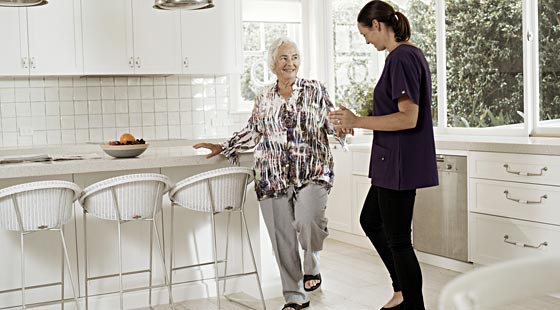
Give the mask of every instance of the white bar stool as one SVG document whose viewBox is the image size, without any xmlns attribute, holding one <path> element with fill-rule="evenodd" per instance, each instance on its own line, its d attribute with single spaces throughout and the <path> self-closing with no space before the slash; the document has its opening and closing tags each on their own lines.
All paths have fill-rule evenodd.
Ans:
<svg viewBox="0 0 560 310">
<path fill-rule="evenodd" d="M 185 179 L 177 183 L 169 192 L 169 197 L 172 203 L 171 214 L 171 238 L 170 281 L 171 289 L 173 284 L 173 271 L 210 264 L 214 265 L 217 301 L 217 308 L 220 309 L 220 296 L 219 281 L 224 280 L 223 294 L 226 299 L 249 308 L 253 308 L 251 306 L 233 299 L 225 294 L 226 288 L 226 280 L 231 278 L 251 275 L 255 275 L 257 281 L 263 309 L 266 309 L 263 293 L 244 212 L 244 208 L 247 187 L 254 179 L 253 169 L 242 167 L 229 167 L 205 172 Z M 210 214 L 212 229 L 213 253 L 213 262 L 200 263 L 186 266 L 173 267 L 174 252 L 173 248 L 174 206 L 178 206 L 192 210 Z M 254 270 L 246 273 L 228 274 L 227 269 L 227 264 L 229 244 L 229 230 L 231 213 L 238 213 L 246 233 Z M 225 259 L 218 262 L 217 253 L 217 244 L 215 215 L 228 212 L 228 221 L 226 233 L 228 237 L 226 243 Z M 220 276 L 218 270 L 218 264 L 224 262 L 224 275 Z M 240 248 L 243 249 L 243 243 Z M 206 279 L 198 279 L 202 281 Z"/>
<path fill-rule="evenodd" d="M 118 276 L 119 280 L 120 310 L 124 310 L 124 303 L 123 296 L 125 292 L 136 291 L 140 289 L 123 290 L 123 275 L 128 275 L 149 272 L 149 286 L 141 289 L 149 289 L 149 304 L 152 305 L 152 277 L 153 233 L 155 233 L 163 268 L 165 285 L 168 289 L 170 308 L 175 309 L 169 284 L 163 246 L 163 235 L 160 239 L 155 219 L 156 215 L 162 211 L 162 197 L 169 189 L 171 185 L 169 178 L 161 174 L 146 173 L 120 176 L 100 181 L 85 188 L 80 198 L 80 202 L 83 207 L 85 262 L 85 288 L 86 310 L 89 306 L 88 281 Z M 86 213 L 98 218 L 117 222 L 118 234 L 119 274 L 89 277 L 88 268 L 88 258 Z M 123 273 L 121 225 L 130 221 L 138 220 L 153 222 L 150 231 L 150 268 L 146 270 L 135 271 Z M 164 229 L 162 213 L 161 218 L 162 233 Z"/>
<path fill-rule="evenodd" d="M 21 248 L 21 277 L 22 309 L 26 309 L 26 290 L 57 285 L 61 285 L 62 292 L 60 300 L 37 303 L 29 306 L 38 306 L 56 303 L 60 303 L 64 309 L 64 261 L 66 262 L 77 308 L 80 309 L 76 292 L 66 244 L 62 227 L 73 217 L 73 203 L 78 197 L 81 191 L 80 187 L 72 182 L 54 180 L 26 183 L 8 187 L 0 190 L 0 228 L 11 231 L 19 231 Z M 24 236 L 28 234 L 47 230 L 59 231 L 64 258 L 62 264 L 62 277 L 61 282 L 34 286 L 25 288 L 25 265 Z M 15 290 L 0 291 L 0 294 L 14 291 Z"/>
</svg>

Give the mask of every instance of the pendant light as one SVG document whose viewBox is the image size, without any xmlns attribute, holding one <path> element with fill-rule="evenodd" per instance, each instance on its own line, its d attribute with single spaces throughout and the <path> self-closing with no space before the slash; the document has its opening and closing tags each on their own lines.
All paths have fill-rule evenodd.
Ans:
<svg viewBox="0 0 560 310">
<path fill-rule="evenodd" d="M 49 2 L 46 0 L 0 0 L 0 7 L 24 7 L 41 6 L 46 4 Z"/>
<path fill-rule="evenodd" d="M 214 7 L 213 0 L 155 0 L 154 9 L 169 10 L 180 9 L 189 10 L 194 10 L 205 9 Z"/>
</svg>

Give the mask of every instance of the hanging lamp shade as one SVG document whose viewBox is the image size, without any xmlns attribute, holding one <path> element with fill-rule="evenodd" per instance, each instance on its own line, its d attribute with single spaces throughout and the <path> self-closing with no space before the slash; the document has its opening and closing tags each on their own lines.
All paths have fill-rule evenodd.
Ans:
<svg viewBox="0 0 560 310">
<path fill-rule="evenodd" d="M 155 0 L 154 9 L 171 10 L 180 9 L 189 10 L 194 10 L 205 9 L 214 7 L 213 0 Z"/>
<path fill-rule="evenodd" d="M 0 0 L 0 7 L 26 7 L 39 6 L 47 4 L 49 2 L 46 0 Z"/>
</svg>

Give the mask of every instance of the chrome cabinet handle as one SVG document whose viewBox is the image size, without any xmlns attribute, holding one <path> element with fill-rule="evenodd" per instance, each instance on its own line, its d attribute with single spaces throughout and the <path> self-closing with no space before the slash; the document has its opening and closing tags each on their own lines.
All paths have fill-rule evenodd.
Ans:
<svg viewBox="0 0 560 310">
<path fill-rule="evenodd" d="M 30 64 L 32 69 L 35 69 L 36 67 L 37 62 L 35 58 L 36 57 L 31 57 L 31 59 Z"/>
<path fill-rule="evenodd" d="M 129 59 L 129 63 L 128 61 L 130 68 L 134 68 L 134 59 L 135 58 L 131 57 Z"/>
<path fill-rule="evenodd" d="M 141 68 L 141 61 L 140 57 L 136 57 L 136 59 L 135 63 L 137 68 Z"/>
<path fill-rule="evenodd" d="M 21 64 L 23 68 L 29 68 L 28 63 L 28 58 L 26 57 L 22 57 L 21 60 Z"/>
<path fill-rule="evenodd" d="M 538 204 L 543 203 L 543 200 L 548 198 L 547 194 L 541 195 L 538 201 L 525 200 L 512 198 L 509 195 L 509 191 L 505 189 L 504 193 L 506 197 L 506 199 L 522 204 Z"/>
<path fill-rule="evenodd" d="M 510 168 L 508 164 L 504 164 L 503 166 L 506 170 L 507 173 L 523 176 L 541 176 L 545 173 L 544 172 L 548 170 L 546 166 L 542 168 L 541 168 L 539 173 L 536 173 L 517 171 L 510 170 Z"/>
<path fill-rule="evenodd" d="M 525 244 L 520 242 L 510 241 L 508 240 L 509 238 L 508 234 L 504 235 L 504 240 L 502 240 L 506 243 L 520 247 L 524 247 L 529 248 L 538 249 L 544 246 L 548 246 L 548 242 L 543 242 L 536 246 L 534 245 Z"/>
<path fill-rule="evenodd" d="M 185 68 L 189 68 L 189 61 L 188 57 L 184 57 L 183 64 Z"/>
</svg>

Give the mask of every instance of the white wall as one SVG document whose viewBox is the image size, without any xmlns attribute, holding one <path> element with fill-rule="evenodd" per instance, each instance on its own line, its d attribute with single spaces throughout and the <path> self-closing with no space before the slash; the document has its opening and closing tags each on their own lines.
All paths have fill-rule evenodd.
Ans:
<svg viewBox="0 0 560 310">
<path fill-rule="evenodd" d="M 240 113 L 230 114 L 229 76 L 191 76 L 181 75 L 164 77 L 108 77 L 98 78 L 88 77 L 0 78 L 0 147 L 83 143 L 88 142 L 100 142 L 118 139 L 121 133 L 130 132 L 138 138 L 143 138 L 147 141 L 174 139 L 188 139 L 229 137 L 233 132 L 243 128 L 248 118 L 248 113 Z"/>
</svg>

